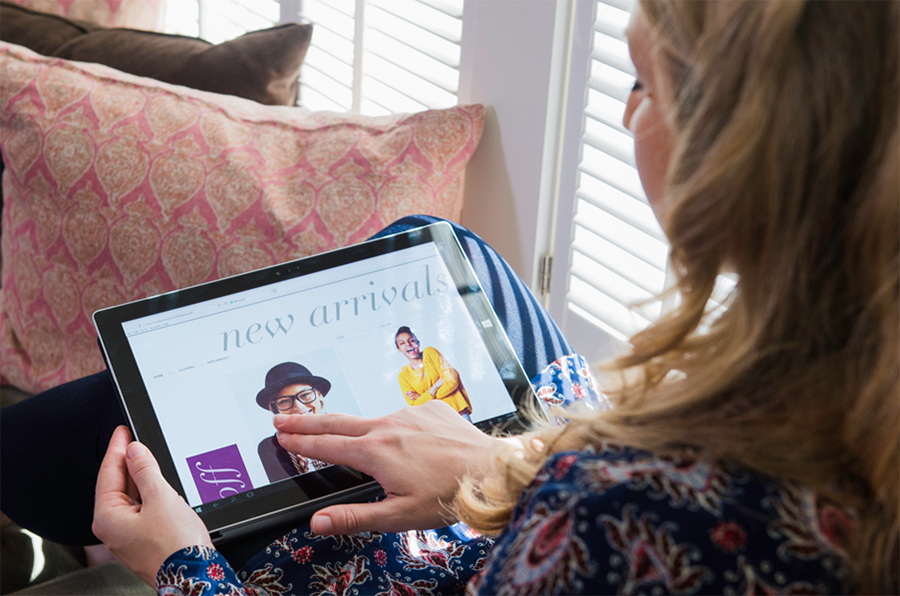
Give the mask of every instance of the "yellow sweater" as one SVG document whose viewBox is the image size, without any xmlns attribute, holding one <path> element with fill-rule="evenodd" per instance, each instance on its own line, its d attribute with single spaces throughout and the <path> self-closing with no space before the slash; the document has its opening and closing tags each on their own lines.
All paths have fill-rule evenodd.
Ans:
<svg viewBox="0 0 900 596">
<path fill-rule="evenodd" d="M 426 347 L 423 351 L 423 367 L 417 370 L 409 364 L 405 365 L 401 370 L 398 377 L 401 389 L 408 404 L 412 406 L 420 405 L 432 399 L 436 399 L 446 402 L 458 412 L 462 414 L 472 414 L 472 406 L 458 373 L 444 358 L 440 352 L 431 347 Z M 443 382 L 432 395 L 429 390 L 441 378 Z M 417 396 L 410 397 L 406 392 L 413 392 Z"/>
</svg>

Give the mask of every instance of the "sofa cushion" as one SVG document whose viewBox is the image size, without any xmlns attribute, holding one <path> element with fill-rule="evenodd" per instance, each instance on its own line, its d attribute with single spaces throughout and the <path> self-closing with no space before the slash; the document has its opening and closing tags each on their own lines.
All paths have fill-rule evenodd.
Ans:
<svg viewBox="0 0 900 596">
<path fill-rule="evenodd" d="M 108 596 L 152 596 L 158 593 L 117 561 L 111 561 L 94 567 L 78 570 L 14 593 L 15 595 L 44 596 L 70 596 L 87 595 L 94 596 L 100 594 Z"/>
<path fill-rule="evenodd" d="M 166 0 L 10 0 L 15 3 L 40 12 L 82 21 L 105 27 L 124 27 L 148 30 L 161 31 L 165 23 Z"/>
<path fill-rule="evenodd" d="M 196 91 L 127 75 L 103 66 L 43 57 L 18 46 L 0 42 L 0 148 L 7 169 L 3 176 L 2 285 L 0 292 L 0 373 L 12 384 L 33 392 L 103 369 L 90 316 L 94 310 L 358 242 L 401 216 L 418 213 L 458 219 L 463 171 L 476 146 L 483 127 L 483 107 L 475 105 L 384 117 L 367 117 L 263 105 L 238 98 Z"/>
<path fill-rule="evenodd" d="M 109 29 L 30 10 L 4 0 L 0 4 L 0 40 L 24 46 L 42 55 L 59 57 L 69 60 L 103 64 L 125 72 L 195 89 L 239 96 L 270 105 L 295 105 L 297 98 L 299 72 L 311 40 L 312 25 L 291 23 L 259 31 L 250 32 L 235 39 L 215 45 L 197 38 L 129 29 Z"/>
</svg>

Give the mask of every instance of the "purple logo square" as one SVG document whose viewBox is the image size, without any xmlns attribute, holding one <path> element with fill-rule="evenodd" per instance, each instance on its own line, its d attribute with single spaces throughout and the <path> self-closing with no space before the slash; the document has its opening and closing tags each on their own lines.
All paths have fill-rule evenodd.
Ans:
<svg viewBox="0 0 900 596">
<path fill-rule="evenodd" d="M 250 479 L 236 444 L 186 458 L 202 502 L 205 503 L 238 494 L 253 489 Z"/>
</svg>

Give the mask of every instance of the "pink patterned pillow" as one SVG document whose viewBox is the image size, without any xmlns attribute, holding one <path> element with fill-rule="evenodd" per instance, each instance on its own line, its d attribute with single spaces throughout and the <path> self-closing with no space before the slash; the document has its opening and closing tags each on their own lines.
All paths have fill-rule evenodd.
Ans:
<svg viewBox="0 0 900 596">
<path fill-rule="evenodd" d="M 70 19 L 90 22 L 106 27 L 119 27 L 157 31 L 162 31 L 165 24 L 165 0 L 10 0 L 10 1 L 35 11 L 62 16 Z"/>
<path fill-rule="evenodd" d="M 0 292 L 0 372 L 6 381 L 32 393 L 103 369 L 90 316 L 96 309 L 359 242 L 401 216 L 417 213 L 458 218 L 463 171 L 479 140 L 483 126 L 483 108 L 479 105 L 381 117 L 319 113 L 293 107 L 265 106 L 239 98 L 191 90 L 125 74 L 103 66 L 42 57 L 22 47 L 0 43 L 0 147 L 7 168 L 3 176 L 2 285 Z"/>
</svg>

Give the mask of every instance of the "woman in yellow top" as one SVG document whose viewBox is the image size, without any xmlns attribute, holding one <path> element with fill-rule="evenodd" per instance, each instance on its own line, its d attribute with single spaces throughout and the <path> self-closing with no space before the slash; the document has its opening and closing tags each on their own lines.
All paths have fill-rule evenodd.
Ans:
<svg viewBox="0 0 900 596">
<path fill-rule="evenodd" d="M 395 337 L 395 346 L 410 362 L 401 369 L 398 378 L 401 389 L 409 406 L 417 406 L 433 399 L 441 400 L 454 408 L 462 417 L 471 422 L 472 406 L 459 375 L 458 371 L 451 366 L 438 350 L 430 347 L 421 350 L 419 341 L 408 326 L 399 327 Z"/>
</svg>

